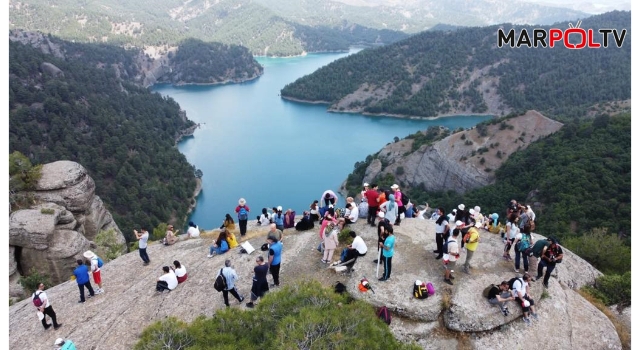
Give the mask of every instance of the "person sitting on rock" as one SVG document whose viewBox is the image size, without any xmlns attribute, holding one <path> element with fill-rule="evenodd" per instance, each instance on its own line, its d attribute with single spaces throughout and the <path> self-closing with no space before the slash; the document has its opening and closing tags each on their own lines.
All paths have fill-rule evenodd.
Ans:
<svg viewBox="0 0 640 350">
<path fill-rule="evenodd" d="M 293 210 L 289 208 L 285 213 L 284 226 L 285 230 L 287 228 L 293 228 L 295 225 L 295 211 L 291 211 Z"/>
<path fill-rule="evenodd" d="M 499 286 L 494 286 L 490 289 L 487 297 L 490 304 L 499 306 L 504 316 L 509 316 L 509 311 L 505 303 L 509 301 L 515 300 L 515 297 L 510 293 L 508 281 L 502 281 Z"/>
<path fill-rule="evenodd" d="M 216 241 L 210 246 L 209 253 L 208 257 L 210 258 L 213 257 L 214 253 L 218 255 L 222 254 L 228 251 L 229 250 L 229 246 L 227 240 L 226 242 L 227 233 L 226 229 L 223 229 L 219 234 L 219 235 Z"/>
<path fill-rule="evenodd" d="M 354 203 L 347 203 L 347 209 L 349 214 L 344 219 L 346 224 L 351 224 L 356 222 L 359 216 L 359 210 L 357 206 L 356 207 Z"/>
<path fill-rule="evenodd" d="M 413 203 L 409 202 L 406 207 L 405 210 L 405 218 L 413 218 L 417 216 L 417 214 L 415 211 L 415 209 Z"/>
<path fill-rule="evenodd" d="M 270 225 L 271 221 L 271 215 L 268 213 L 267 208 L 263 208 L 262 210 L 262 214 L 261 215 L 257 217 L 259 226 L 266 226 Z"/>
<path fill-rule="evenodd" d="M 343 263 L 352 259 L 356 257 L 365 256 L 367 252 L 367 248 L 366 244 L 363 239 L 359 236 L 354 231 L 350 231 L 349 234 L 353 239 L 352 243 L 345 248 L 343 250 L 341 254 L 340 263 Z"/>
<path fill-rule="evenodd" d="M 161 292 L 174 290 L 178 286 L 178 281 L 175 273 L 171 270 L 169 266 L 163 266 L 162 270 L 164 274 L 159 277 L 156 284 L 156 291 Z"/>
<path fill-rule="evenodd" d="M 538 320 L 538 316 L 535 310 L 535 304 L 532 298 L 530 297 L 529 284 L 531 281 L 531 277 L 529 274 L 525 273 L 522 278 L 517 278 L 513 280 L 512 287 L 512 294 L 516 301 L 521 305 L 523 313 L 523 320 L 527 325 L 531 325 L 531 321 L 529 316 L 530 312 L 535 320 Z"/>
<path fill-rule="evenodd" d="M 176 235 L 177 231 L 175 233 L 173 225 L 168 225 L 165 237 L 162 242 L 165 245 L 171 245 L 175 244 L 178 240 Z"/>
<path fill-rule="evenodd" d="M 314 200 L 312 204 L 310 206 L 310 211 L 309 209 L 310 216 L 313 222 L 321 220 L 320 219 L 320 215 L 319 211 L 318 200 Z"/>
<path fill-rule="evenodd" d="M 199 228 L 194 222 L 190 221 L 189 223 L 189 227 L 186 234 L 187 234 L 187 238 L 199 238 L 200 236 L 200 232 Z"/>
<path fill-rule="evenodd" d="M 220 225 L 220 229 L 226 228 L 227 231 L 231 232 L 235 230 L 235 223 L 233 219 L 230 214 L 226 213 L 225 218 L 223 221 L 221 227 Z"/>
<path fill-rule="evenodd" d="M 226 240 L 230 249 L 232 249 L 238 246 L 238 243 L 236 237 L 234 233 L 227 230 L 226 235 Z"/>
<path fill-rule="evenodd" d="M 311 217 L 311 216 L 310 212 L 306 211 L 303 213 L 303 217 L 295 226 L 296 230 L 301 231 L 308 230 L 314 228 L 314 223 Z"/>
<path fill-rule="evenodd" d="M 174 272 L 176 276 L 178 283 L 182 283 L 186 281 L 188 276 L 187 273 L 186 267 L 179 262 L 179 261 L 175 260 L 173 263 L 174 267 L 171 268 Z"/>
</svg>

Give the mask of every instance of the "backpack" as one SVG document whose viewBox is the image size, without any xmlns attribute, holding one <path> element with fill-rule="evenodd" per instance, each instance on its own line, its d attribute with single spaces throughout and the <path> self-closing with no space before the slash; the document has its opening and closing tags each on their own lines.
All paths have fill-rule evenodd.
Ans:
<svg viewBox="0 0 640 350">
<path fill-rule="evenodd" d="M 334 290 L 334 291 L 339 294 L 341 294 L 345 292 L 346 290 L 346 286 L 340 282 L 339 281 L 335 283 Z"/>
<path fill-rule="evenodd" d="M 104 265 L 103 260 L 99 257 L 97 257 L 97 264 L 98 268 L 100 268 Z"/>
<path fill-rule="evenodd" d="M 376 315 L 381 319 L 388 325 L 390 325 L 391 321 L 391 315 L 389 311 L 386 306 L 382 306 L 377 310 Z"/>
<path fill-rule="evenodd" d="M 244 206 L 242 206 L 239 211 L 238 214 L 238 219 L 241 220 L 248 220 L 248 212 Z"/>
<path fill-rule="evenodd" d="M 401 201 L 404 207 L 405 205 L 405 208 L 408 204 L 410 200 L 408 196 L 406 196 L 403 192 L 401 195 Z"/>
<path fill-rule="evenodd" d="M 483 297 L 488 298 L 489 296 L 490 291 L 495 287 L 498 287 L 494 284 L 492 284 L 490 285 L 484 289 L 482 293 Z"/>
<path fill-rule="evenodd" d="M 220 292 L 227 289 L 228 287 L 226 279 L 223 275 L 222 272 L 223 269 L 221 269 L 219 274 L 216 278 L 215 282 L 214 283 L 214 289 L 219 292 Z"/>
<path fill-rule="evenodd" d="M 524 285 L 524 281 L 519 277 L 513 277 L 515 278 L 511 278 L 508 282 L 509 288 L 511 290 L 513 290 L 514 287 L 513 286 L 516 281 L 520 281 L 521 284 Z"/>
<path fill-rule="evenodd" d="M 432 283 L 430 282 L 426 284 L 427 289 L 429 297 L 435 294 L 435 289 Z"/>
<path fill-rule="evenodd" d="M 39 295 L 42 293 L 34 293 L 34 296 L 32 300 L 34 305 L 39 308 L 43 306 L 43 302 L 39 297 Z"/>
<path fill-rule="evenodd" d="M 469 243 L 470 239 L 470 234 L 471 236 L 470 232 L 468 232 L 464 235 L 463 240 L 464 243 Z"/>
<path fill-rule="evenodd" d="M 519 241 L 517 249 L 521 252 L 525 252 L 531 245 L 531 236 L 528 234 L 523 233 L 522 236 L 521 240 Z"/>
<path fill-rule="evenodd" d="M 413 293 L 415 298 L 420 299 L 425 299 L 429 296 L 427 288 L 426 283 L 421 283 L 418 279 L 413 285 Z"/>
</svg>

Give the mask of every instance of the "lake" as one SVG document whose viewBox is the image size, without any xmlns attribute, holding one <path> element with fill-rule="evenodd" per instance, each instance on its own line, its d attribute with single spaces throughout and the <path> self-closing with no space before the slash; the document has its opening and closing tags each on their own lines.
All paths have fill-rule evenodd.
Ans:
<svg viewBox="0 0 640 350">
<path fill-rule="evenodd" d="M 289 83 L 351 53 L 310 54 L 304 57 L 284 58 L 256 58 L 264 67 L 264 75 L 251 82 L 213 86 L 197 86 L 175 87 L 168 85 L 155 86 L 154 90 L 177 101 L 190 119 L 201 124 L 192 137 L 183 140 L 178 146 L 189 162 L 203 171 L 203 188 L 190 219 L 204 229 L 219 227 L 226 213 L 233 214 L 239 198 L 244 197 L 251 210 L 249 220 L 254 220 L 263 207 L 283 206 L 284 210 L 290 208 L 301 214 L 314 199 L 319 199 L 325 190 L 331 189 L 335 192 L 353 169 L 355 163 L 378 151 L 396 136 L 400 138 L 437 124 L 452 129 L 460 127 L 467 128 L 491 117 L 487 116 L 459 116 L 428 120 L 416 120 L 326 112 L 327 105 L 304 104 L 284 100 L 279 97 L 280 89 Z M 342 199 L 338 205 L 345 206 Z"/>
</svg>

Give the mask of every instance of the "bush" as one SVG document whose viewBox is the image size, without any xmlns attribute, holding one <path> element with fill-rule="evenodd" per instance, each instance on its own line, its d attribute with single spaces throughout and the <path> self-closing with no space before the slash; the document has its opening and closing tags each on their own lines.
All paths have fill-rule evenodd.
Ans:
<svg viewBox="0 0 640 350">
<path fill-rule="evenodd" d="M 55 210 L 50 208 L 41 208 L 40 212 L 43 214 L 49 215 L 53 215 L 55 212 Z"/>
<path fill-rule="evenodd" d="M 584 290 L 608 306 L 616 304 L 620 304 L 627 306 L 631 304 L 631 272 L 628 271 L 622 275 L 615 274 L 611 275 L 604 275 L 596 279 L 596 282 L 594 286 L 586 286 L 582 288 Z"/>
<path fill-rule="evenodd" d="M 322 287 L 317 280 L 283 287 L 279 291 L 267 294 L 253 310 L 228 309 L 217 311 L 212 318 L 199 317 L 189 325 L 172 318 L 157 322 L 145 329 L 134 349 L 183 349 L 187 347 L 195 349 L 215 348 L 228 349 L 419 349 L 419 347 L 401 343 L 394 338 L 387 325 L 376 317 L 374 308 L 362 301 L 350 299 L 347 295 L 336 294 L 333 290 Z"/>
<path fill-rule="evenodd" d="M 353 240 L 349 233 L 352 229 L 348 227 L 344 227 L 340 232 L 338 236 L 338 239 L 340 244 L 349 245 L 351 244 Z"/>
<path fill-rule="evenodd" d="M 44 274 L 40 274 L 34 267 L 29 272 L 27 276 L 20 277 L 19 282 L 25 290 L 26 294 L 30 294 L 36 291 L 38 287 L 39 283 L 43 283 L 46 286 L 50 286 L 50 281 L 49 276 Z"/>
<path fill-rule="evenodd" d="M 405 167 L 400 166 L 396 168 L 396 175 L 400 176 L 404 174 L 405 173 L 404 168 Z"/>
<path fill-rule="evenodd" d="M 581 236 L 570 237 L 565 239 L 564 245 L 573 252 L 587 261 L 605 274 L 610 274 L 626 272 L 631 270 L 631 248 L 625 245 L 617 236 L 608 234 L 606 229 L 596 228 Z"/>
<path fill-rule="evenodd" d="M 108 230 L 102 230 L 96 235 L 95 242 L 98 247 L 98 255 L 105 259 L 105 262 L 112 260 L 118 257 L 123 254 L 123 249 L 122 245 L 118 243 L 117 238 L 116 230 L 112 228 Z"/>
</svg>

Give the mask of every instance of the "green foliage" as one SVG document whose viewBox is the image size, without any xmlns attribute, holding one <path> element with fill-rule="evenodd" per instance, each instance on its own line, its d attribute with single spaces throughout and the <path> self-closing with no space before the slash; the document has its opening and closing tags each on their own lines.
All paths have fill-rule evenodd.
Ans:
<svg viewBox="0 0 640 350">
<path fill-rule="evenodd" d="M 544 289 L 543 290 L 543 291 L 541 295 L 540 300 L 544 300 L 545 299 L 550 298 L 549 292 L 548 292 L 546 288 Z"/>
<path fill-rule="evenodd" d="M 150 234 L 149 240 L 154 241 L 162 240 L 166 236 L 168 224 L 163 222 L 163 223 L 158 224 L 158 226 L 154 228 L 152 232 Z"/>
<path fill-rule="evenodd" d="M 418 347 L 401 343 L 394 338 L 387 325 L 376 317 L 374 308 L 362 301 L 353 300 L 330 289 L 322 287 L 319 282 L 314 281 L 285 286 L 276 292 L 268 293 L 253 310 L 220 310 L 211 318 L 199 317 L 188 325 L 174 319 L 167 319 L 153 324 L 143 331 L 135 350 L 178 349 L 177 345 L 166 347 L 167 342 L 189 344 L 189 349 L 369 349 L 377 348 L 390 349 L 418 349 Z"/>
<path fill-rule="evenodd" d="M 398 166 L 400 167 L 397 167 L 396 171 L 396 175 L 400 176 L 404 174 L 405 173 L 404 168 L 403 166 Z"/>
<path fill-rule="evenodd" d="M 95 238 L 95 242 L 98 247 L 98 255 L 107 262 L 114 259 L 118 257 L 123 254 L 123 249 L 122 245 L 118 243 L 117 236 L 115 229 L 111 228 L 107 230 L 102 230 L 97 234 Z"/>
<path fill-rule="evenodd" d="M 10 203 L 13 209 L 21 208 L 29 205 L 32 200 L 32 196 L 28 193 L 21 193 L 19 192 L 33 190 L 42 176 L 41 171 L 42 166 L 40 165 L 33 166 L 30 160 L 20 152 L 15 151 L 9 155 L 9 197 Z"/>
<path fill-rule="evenodd" d="M 340 232 L 338 236 L 338 240 L 340 244 L 346 245 L 350 245 L 352 243 L 353 239 L 349 234 L 349 232 L 353 230 L 352 229 L 348 227 L 344 227 Z"/>
<path fill-rule="evenodd" d="M 616 304 L 622 304 L 623 306 L 627 306 L 631 304 L 631 271 L 628 271 L 623 274 L 618 274 L 604 275 L 596 279 L 596 282 L 594 286 L 586 286 L 582 289 L 588 292 L 588 293 L 601 300 L 604 304 L 608 306 Z"/>
<path fill-rule="evenodd" d="M 631 248 L 625 245 L 624 242 L 614 235 L 608 234 L 606 229 L 593 229 L 580 236 L 569 237 L 563 241 L 563 245 L 587 261 L 596 268 L 605 273 L 618 273 L 631 270 Z"/>
<path fill-rule="evenodd" d="M 55 210 L 50 208 L 41 208 L 40 212 L 43 214 L 49 215 L 53 215 L 55 212 Z"/>
<path fill-rule="evenodd" d="M 480 91 L 479 80 L 473 80 L 461 94 L 458 89 L 475 69 L 490 68 L 485 79 L 498 79 L 496 90 L 505 106 L 517 110 L 534 109 L 558 119 L 569 120 L 573 117 L 582 116 L 592 105 L 607 101 L 630 99 L 631 46 L 628 41 L 618 50 L 569 50 L 563 46 L 550 50 L 495 48 L 497 26 L 460 29 L 454 32 L 424 32 L 387 46 L 363 51 L 334 62 L 283 87 L 281 95 L 308 101 L 326 101 L 333 103 L 354 92 L 365 84 L 372 86 L 392 86 L 387 97 L 380 100 L 373 100 L 363 103 L 365 113 L 393 114 L 429 117 L 452 112 L 451 102 L 475 113 L 482 113 L 488 110 Z M 630 12 L 611 12 L 584 19 L 585 29 L 612 28 L 626 28 L 630 26 Z M 502 122 L 500 129 L 513 129 L 512 125 Z M 531 32 L 535 28 L 530 26 L 517 26 Z M 535 26 L 546 30 L 550 26 Z"/>
<path fill-rule="evenodd" d="M 174 100 L 149 91 L 117 76 L 113 70 L 95 68 L 99 63 L 109 67 L 120 61 L 123 70 L 122 77 L 136 76 L 135 66 L 131 65 L 133 53 L 113 47 L 109 50 L 99 45 L 65 45 L 67 60 L 61 60 L 19 43 L 10 42 L 10 104 L 14 107 L 9 110 L 9 150 L 29 155 L 31 162 L 41 164 L 65 159 L 77 162 L 84 166 L 96 184 L 96 192 L 102 199 L 128 240 L 132 240 L 132 227 L 151 227 L 172 217 L 179 218 L 175 226 L 181 226 L 196 185 L 194 168 L 174 146 L 177 135 L 194 124 L 184 119 L 179 106 Z M 52 63 L 65 73 L 58 77 L 41 73 L 40 68 L 44 62 Z M 104 63 L 98 60 L 105 51 L 110 53 L 104 56 Z"/>
<path fill-rule="evenodd" d="M 32 268 L 26 276 L 20 276 L 19 282 L 26 292 L 26 294 L 30 294 L 36 291 L 40 283 L 42 283 L 46 286 L 50 286 L 50 280 L 48 275 L 39 273 L 35 268 Z"/>
</svg>

